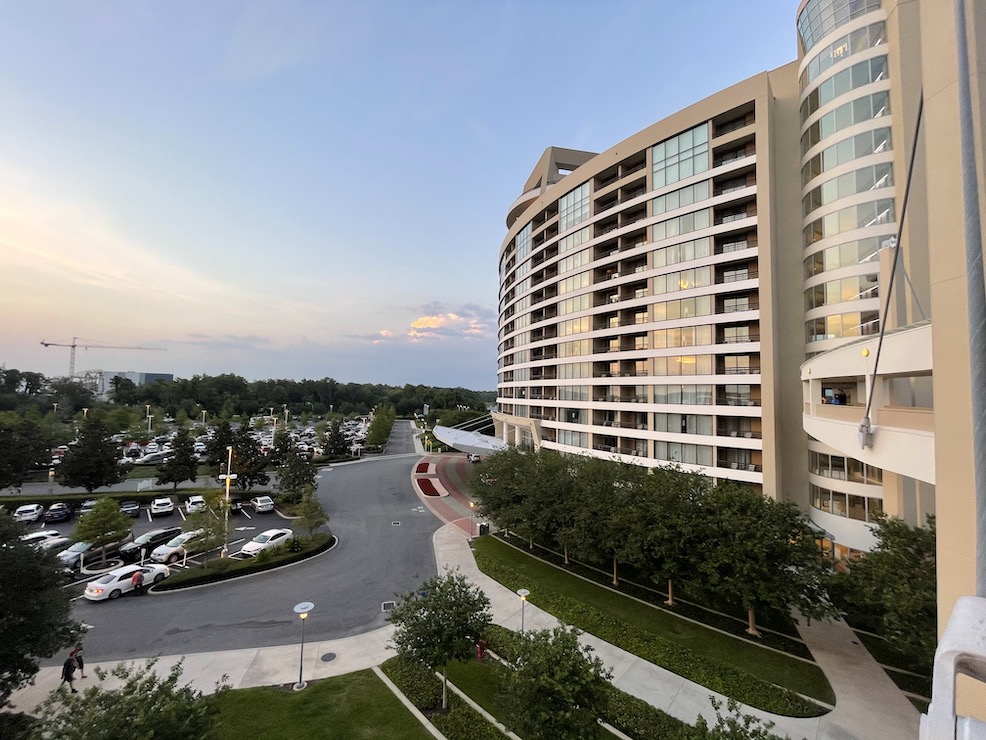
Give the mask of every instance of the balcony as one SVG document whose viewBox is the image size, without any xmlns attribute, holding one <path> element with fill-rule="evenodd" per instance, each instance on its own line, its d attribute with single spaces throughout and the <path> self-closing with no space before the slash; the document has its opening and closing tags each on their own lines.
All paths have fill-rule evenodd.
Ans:
<svg viewBox="0 0 986 740">
<path fill-rule="evenodd" d="M 904 405 L 905 395 L 895 396 L 895 387 L 906 381 L 918 389 L 930 382 L 932 371 L 932 327 L 930 322 L 922 322 L 889 332 L 885 335 L 875 382 L 872 377 L 872 359 L 875 355 L 878 337 L 861 339 L 815 356 L 801 366 L 803 393 L 803 428 L 811 436 L 823 443 L 866 464 L 931 484 L 935 484 L 934 425 L 936 420 L 929 400 L 917 393 L 918 400 Z M 870 415 L 872 438 L 861 438 L 860 425 L 865 414 L 867 398 L 872 388 L 873 399 Z M 832 388 L 849 389 L 850 395 L 842 394 L 846 403 L 828 403 Z"/>
</svg>

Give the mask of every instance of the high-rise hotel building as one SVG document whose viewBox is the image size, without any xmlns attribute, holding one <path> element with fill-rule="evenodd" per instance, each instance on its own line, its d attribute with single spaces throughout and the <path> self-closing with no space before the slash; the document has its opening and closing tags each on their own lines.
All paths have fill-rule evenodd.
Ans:
<svg viewBox="0 0 986 740">
<path fill-rule="evenodd" d="M 837 557 L 873 548 L 872 522 L 882 511 L 922 525 L 929 513 L 938 518 L 942 625 L 958 595 L 972 593 L 975 552 L 968 331 L 965 302 L 963 177 L 971 171 L 983 179 L 986 53 L 986 3 L 967 0 L 975 157 L 961 157 L 955 3 L 944 0 L 803 0 L 791 20 L 799 48 L 798 60 L 738 83 L 669 116 L 600 153 L 548 148 L 507 213 L 507 233 L 500 250 L 497 436 L 504 441 L 608 458 L 654 467 L 673 463 L 717 479 L 740 480 L 766 495 L 798 502 Z M 860 432 L 865 417 L 872 434 Z"/>
</svg>

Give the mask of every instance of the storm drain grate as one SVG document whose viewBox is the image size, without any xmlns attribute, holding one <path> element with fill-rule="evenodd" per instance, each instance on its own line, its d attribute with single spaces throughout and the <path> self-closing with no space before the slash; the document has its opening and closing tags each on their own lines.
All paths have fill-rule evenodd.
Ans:
<svg viewBox="0 0 986 740">
<path fill-rule="evenodd" d="M 336 658 L 336 654 L 330 652 L 321 656 L 320 660 L 323 662 L 331 662 Z"/>
<path fill-rule="evenodd" d="M 393 521 L 391 524 L 391 526 L 396 527 L 401 525 L 401 522 L 399 521 Z"/>
<path fill-rule="evenodd" d="M 382 612 L 388 612 L 394 609 L 396 605 L 396 601 L 385 601 L 381 603 L 381 608 Z"/>
</svg>

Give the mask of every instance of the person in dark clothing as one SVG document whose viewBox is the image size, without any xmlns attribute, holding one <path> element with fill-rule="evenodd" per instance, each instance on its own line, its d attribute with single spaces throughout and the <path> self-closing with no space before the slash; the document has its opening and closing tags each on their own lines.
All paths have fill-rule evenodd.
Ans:
<svg viewBox="0 0 986 740">
<path fill-rule="evenodd" d="M 62 674 L 62 687 L 67 682 L 72 693 L 78 693 L 74 687 L 74 683 L 76 666 L 76 660 L 71 656 L 63 663 Z"/>
<path fill-rule="evenodd" d="M 86 678 L 84 670 L 84 660 L 82 654 L 83 648 L 80 642 L 70 653 L 70 657 L 74 658 L 80 672 L 80 678 Z"/>
</svg>

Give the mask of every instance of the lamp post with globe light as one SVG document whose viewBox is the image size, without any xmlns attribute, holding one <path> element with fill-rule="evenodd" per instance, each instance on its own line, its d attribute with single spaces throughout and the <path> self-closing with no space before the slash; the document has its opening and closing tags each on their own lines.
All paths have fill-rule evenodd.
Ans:
<svg viewBox="0 0 986 740">
<path fill-rule="evenodd" d="M 525 610 L 527 598 L 530 594 L 529 590 L 522 588 L 516 591 L 521 601 L 521 634 L 523 635 L 525 631 Z"/>
<path fill-rule="evenodd" d="M 308 615 L 314 608 L 313 602 L 303 602 L 298 604 L 294 608 L 294 612 L 299 615 L 302 622 L 302 633 L 300 653 L 299 672 L 298 682 L 294 685 L 293 690 L 298 691 L 303 690 L 308 685 L 303 679 L 303 662 L 304 652 L 305 626 Z"/>
</svg>

